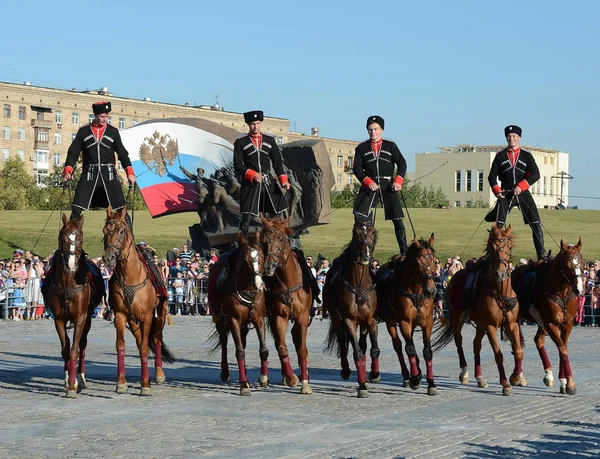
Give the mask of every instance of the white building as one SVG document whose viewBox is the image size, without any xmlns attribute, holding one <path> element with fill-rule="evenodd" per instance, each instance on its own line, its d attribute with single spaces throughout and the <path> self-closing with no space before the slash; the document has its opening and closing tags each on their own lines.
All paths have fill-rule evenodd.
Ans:
<svg viewBox="0 0 600 459">
<path fill-rule="evenodd" d="M 419 178 L 418 183 L 423 187 L 441 188 L 448 198 L 452 207 L 468 207 L 480 199 L 489 204 L 493 203 L 496 199 L 492 193 L 487 179 L 492 162 L 497 153 L 506 147 L 502 145 L 477 146 L 471 145 L 458 145 L 451 147 L 438 147 L 440 152 L 428 152 L 416 154 L 415 178 Z M 554 207 L 560 205 L 562 191 L 562 205 L 566 207 L 568 202 L 569 179 L 562 179 L 562 188 L 560 175 L 569 174 L 569 153 L 529 146 L 522 146 L 523 149 L 532 153 L 540 171 L 540 179 L 530 189 L 538 207 Z"/>
</svg>

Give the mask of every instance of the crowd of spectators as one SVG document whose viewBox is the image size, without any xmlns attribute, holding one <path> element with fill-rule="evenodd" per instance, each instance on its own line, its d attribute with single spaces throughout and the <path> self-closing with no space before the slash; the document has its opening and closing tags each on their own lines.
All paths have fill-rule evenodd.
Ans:
<svg viewBox="0 0 600 459">
<path fill-rule="evenodd" d="M 208 303 L 208 277 L 211 265 L 217 261 L 217 250 L 212 250 L 205 254 L 194 252 L 185 242 L 181 249 L 177 248 L 168 251 L 162 260 L 153 248 L 141 241 L 138 245 L 152 253 L 149 263 L 155 264 L 167 287 L 170 313 L 174 315 L 211 315 Z M 44 258 L 29 251 L 17 249 L 10 258 L 0 259 L 0 319 L 7 319 L 17 321 L 50 318 L 50 312 L 45 309 L 40 288 L 53 253 Z M 600 326 L 600 261 L 587 262 L 583 275 L 584 292 L 579 297 L 579 308 L 575 321 L 575 326 L 583 326 L 596 327 Z M 435 280 L 437 291 L 435 307 L 435 317 L 440 318 L 446 313 L 445 306 L 446 287 L 454 274 L 464 267 L 459 255 L 446 258 L 444 265 L 439 259 L 435 258 Z M 329 259 L 319 255 L 315 261 L 311 255 L 306 255 L 306 261 L 322 292 L 329 266 Z M 108 292 L 108 281 L 112 273 L 103 262 L 102 258 L 91 259 L 98 267 L 104 279 L 106 291 Z M 95 317 L 104 317 L 110 313 L 105 297 L 95 312 Z M 320 302 L 315 301 L 313 305 L 314 317 L 321 320 L 325 317 Z M 375 274 L 382 267 L 377 260 L 373 260 L 371 266 L 372 270 Z M 518 263 L 523 265 L 529 262 L 521 258 Z M 509 269 L 514 269 L 511 262 Z"/>
</svg>

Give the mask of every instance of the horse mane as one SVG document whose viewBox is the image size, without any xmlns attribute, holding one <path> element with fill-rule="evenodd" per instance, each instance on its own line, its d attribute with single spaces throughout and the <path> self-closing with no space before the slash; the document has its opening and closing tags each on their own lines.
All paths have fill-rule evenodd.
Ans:
<svg viewBox="0 0 600 459">
<path fill-rule="evenodd" d="M 289 219 L 283 220 L 284 221 L 274 218 L 268 218 L 270 219 L 265 218 L 263 221 L 263 224 L 267 229 L 273 227 L 280 232 L 286 234 L 287 236 L 291 236 L 295 233 L 289 226 Z"/>
</svg>

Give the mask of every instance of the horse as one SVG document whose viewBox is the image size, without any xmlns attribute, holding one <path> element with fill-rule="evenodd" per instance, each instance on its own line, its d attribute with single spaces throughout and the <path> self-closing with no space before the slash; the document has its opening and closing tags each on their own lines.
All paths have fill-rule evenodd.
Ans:
<svg viewBox="0 0 600 459">
<path fill-rule="evenodd" d="M 239 371 L 240 396 L 251 396 L 251 389 L 247 376 L 245 361 L 246 338 L 251 324 L 257 330 L 261 365 L 261 374 L 258 381 L 262 388 L 269 385 L 268 368 L 268 349 L 266 343 L 266 329 L 265 324 L 266 310 L 263 279 L 264 256 L 260 240 L 260 232 L 256 231 L 247 238 L 239 231 L 238 236 L 239 250 L 220 256 L 228 259 L 221 259 L 214 266 L 209 275 L 209 299 L 216 329 L 208 341 L 216 341 L 213 351 L 221 347 L 221 381 L 228 381 L 230 377 L 227 356 L 228 335 L 231 334 L 234 340 Z M 223 277 L 219 280 L 221 272 Z M 217 284 L 222 285 L 221 289 Z"/>
<path fill-rule="evenodd" d="M 76 398 L 77 394 L 86 388 L 85 369 L 85 352 L 94 309 L 99 305 L 104 295 L 104 288 L 101 276 L 97 278 L 99 272 L 92 272 L 93 268 L 88 265 L 83 247 L 83 217 L 68 220 L 63 212 L 62 217 L 63 225 L 59 233 L 58 242 L 58 249 L 53 258 L 53 262 L 42 287 L 42 292 L 45 304 L 51 309 L 61 346 L 61 354 L 64 360 L 66 398 Z M 67 325 L 70 321 L 73 325 L 73 341 L 71 346 L 67 330 Z M 90 273 L 97 275 L 91 280 Z"/>
<path fill-rule="evenodd" d="M 423 355 L 426 362 L 428 387 L 427 394 L 433 396 L 439 393 L 434 381 L 432 361 L 433 355 L 430 342 L 434 319 L 433 315 L 436 290 L 434 279 L 435 274 L 434 237 L 433 232 L 428 240 L 415 239 L 409 247 L 404 258 L 396 257 L 387 267 L 382 267 L 377 283 L 378 309 L 379 318 L 384 320 L 399 360 L 404 380 L 403 385 L 415 390 L 419 389 L 422 376 L 413 337 L 416 327 L 420 325 L 424 347 Z M 410 364 L 410 373 L 405 363 L 402 351 L 402 344 L 398 334 L 398 327 L 406 343 L 405 348 Z"/>
<path fill-rule="evenodd" d="M 128 386 L 125 376 L 125 328 L 127 324 L 136 340 L 141 362 L 141 396 L 151 396 L 148 363 L 148 349 L 155 354 L 155 384 L 162 384 L 166 378 L 162 367 L 164 362 L 173 363 L 176 359 L 163 341 L 163 330 L 167 317 L 167 301 L 166 292 L 157 292 L 158 288 L 152 282 L 153 276 L 142 255 L 138 253 L 131 230 L 125 219 L 126 207 L 113 211 L 110 205 L 107 210 L 107 217 L 103 230 L 104 254 L 103 258 L 107 267 L 114 268 L 114 272 L 109 282 L 109 303 L 114 313 L 114 323 L 116 331 L 117 377 L 116 393 L 121 394 L 128 392 Z"/>
<path fill-rule="evenodd" d="M 314 294 L 311 275 L 304 260 L 302 260 L 303 266 L 299 260 L 300 255 L 293 252 L 289 237 L 293 233 L 289 225 L 289 217 L 282 221 L 275 219 L 268 219 L 261 215 L 261 220 L 263 228 L 260 239 L 265 251 L 265 283 L 267 288 L 266 295 L 267 310 L 270 316 L 269 327 L 273 336 L 282 367 L 283 383 L 292 388 L 298 384 L 298 378 L 294 373 L 289 360 L 289 355 L 285 337 L 289 320 L 294 322 L 291 331 L 293 341 L 295 346 L 300 368 L 301 394 L 311 394 L 312 390 L 309 383 L 308 364 L 307 332 L 310 321 L 310 312 Z"/>
<path fill-rule="evenodd" d="M 379 364 L 378 327 L 376 318 L 377 300 L 376 285 L 370 270 L 371 257 L 377 241 L 377 231 L 371 224 L 356 223 L 353 229 L 351 242 L 334 262 L 332 268 L 328 271 L 323 291 L 323 309 L 329 312 L 331 320 L 325 348 L 326 352 L 336 352 L 341 360 L 341 377 L 345 380 L 349 380 L 351 373 L 348 360 L 348 343 L 351 343 L 358 376 L 358 398 L 368 398 L 368 388 L 366 382 L 366 361 L 367 333 L 371 342 L 371 369 L 368 380 L 374 383 L 380 380 Z M 343 265 L 342 273 L 338 274 L 337 265 Z M 360 325 L 360 339 L 357 335 L 357 329 Z"/>
<path fill-rule="evenodd" d="M 583 261 L 581 254 L 582 243 L 580 238 L 576 245 L 565 244 L 561 238 L 560 251 L 554 259 L 545 261 L 535 266 L 520 266 L 513 271 L 512 278 L 515 290 L 521 304 L 529 306 L 529 310 L 522 306 L 520 313 L 524 320 L 539 322 L 536 318 L 542 318 L 534 340 L 545 370 L 544 383 L 549 387 L 553 387 L 554 381 L 551 364 L 545 349 L 545 333 L 547 333 L 558 348 L 559 357 L 560 394 L 576 395 L 576 387 L 573 377 L 568 355 L 568 342 L 578 308 L 578 295 L 582 294 L 584 288 L 582 279 Z M 533 286 L 527 284 L 528 272 L 537 277 Z"/>
<path fill-rule="evenodd" d="M 462 345 L 462 328 L 468 317 L 474 323 L 476 332 L 473 344 L 476 380 L 479 388 L 488 387 L 487 382 L 482 375 L 480 355 L 483 337 L 487 335 L 494 354 L 499 373 L 499 377 L 503 395 L 507 396 L 512 395 L 512 386 L 527 386 L 522 370 L 524 341 L 520 326 L 519 315 L 519 302 L 512 286 L 509 264 L 512 252 L 514 236 L 510 225 L 505 229 L 499 228 L 494 224 L 489 232 L 486 248 L 486 256 L 481 258 L 476 264 L 479 272 L 470 272 L 466 269 L 462 269 L 453 275 L 447 287 L 447 300 L 450 312 L 449 322 L 439 325 L 433 345 L 434 351 L 440 350 L 454 338 L 459 357 L 460 374 L 459 379 L 462 384 L 467 384 L 469 380 L 468 368 Z M 509 382 L 505 374 L 503 357 L 497 337 L 497 330 L 500 329 L 502 338 L 510 340 L 514 357 L 515 366 Z M 473 286 L 465 288 L 470 274 Z"/>
</svg>

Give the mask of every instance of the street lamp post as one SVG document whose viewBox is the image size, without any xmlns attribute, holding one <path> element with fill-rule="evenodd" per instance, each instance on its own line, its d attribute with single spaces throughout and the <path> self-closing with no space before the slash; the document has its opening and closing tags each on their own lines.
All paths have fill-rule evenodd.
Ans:
<svg viewBox="0 0 600 459">
<path fill-rule="evenodd" d="M 558 178 L 560 179 L 561 186 L 560 187 L 560 197 L 559 208 L 565 209 L 563 198 L 564 180 L 574 179 L 572 178 L 574 177 L 564 171 L 561 171 L 561 172 L 555 175 L 551 176 L 551 179 Z"/>
</svg>

